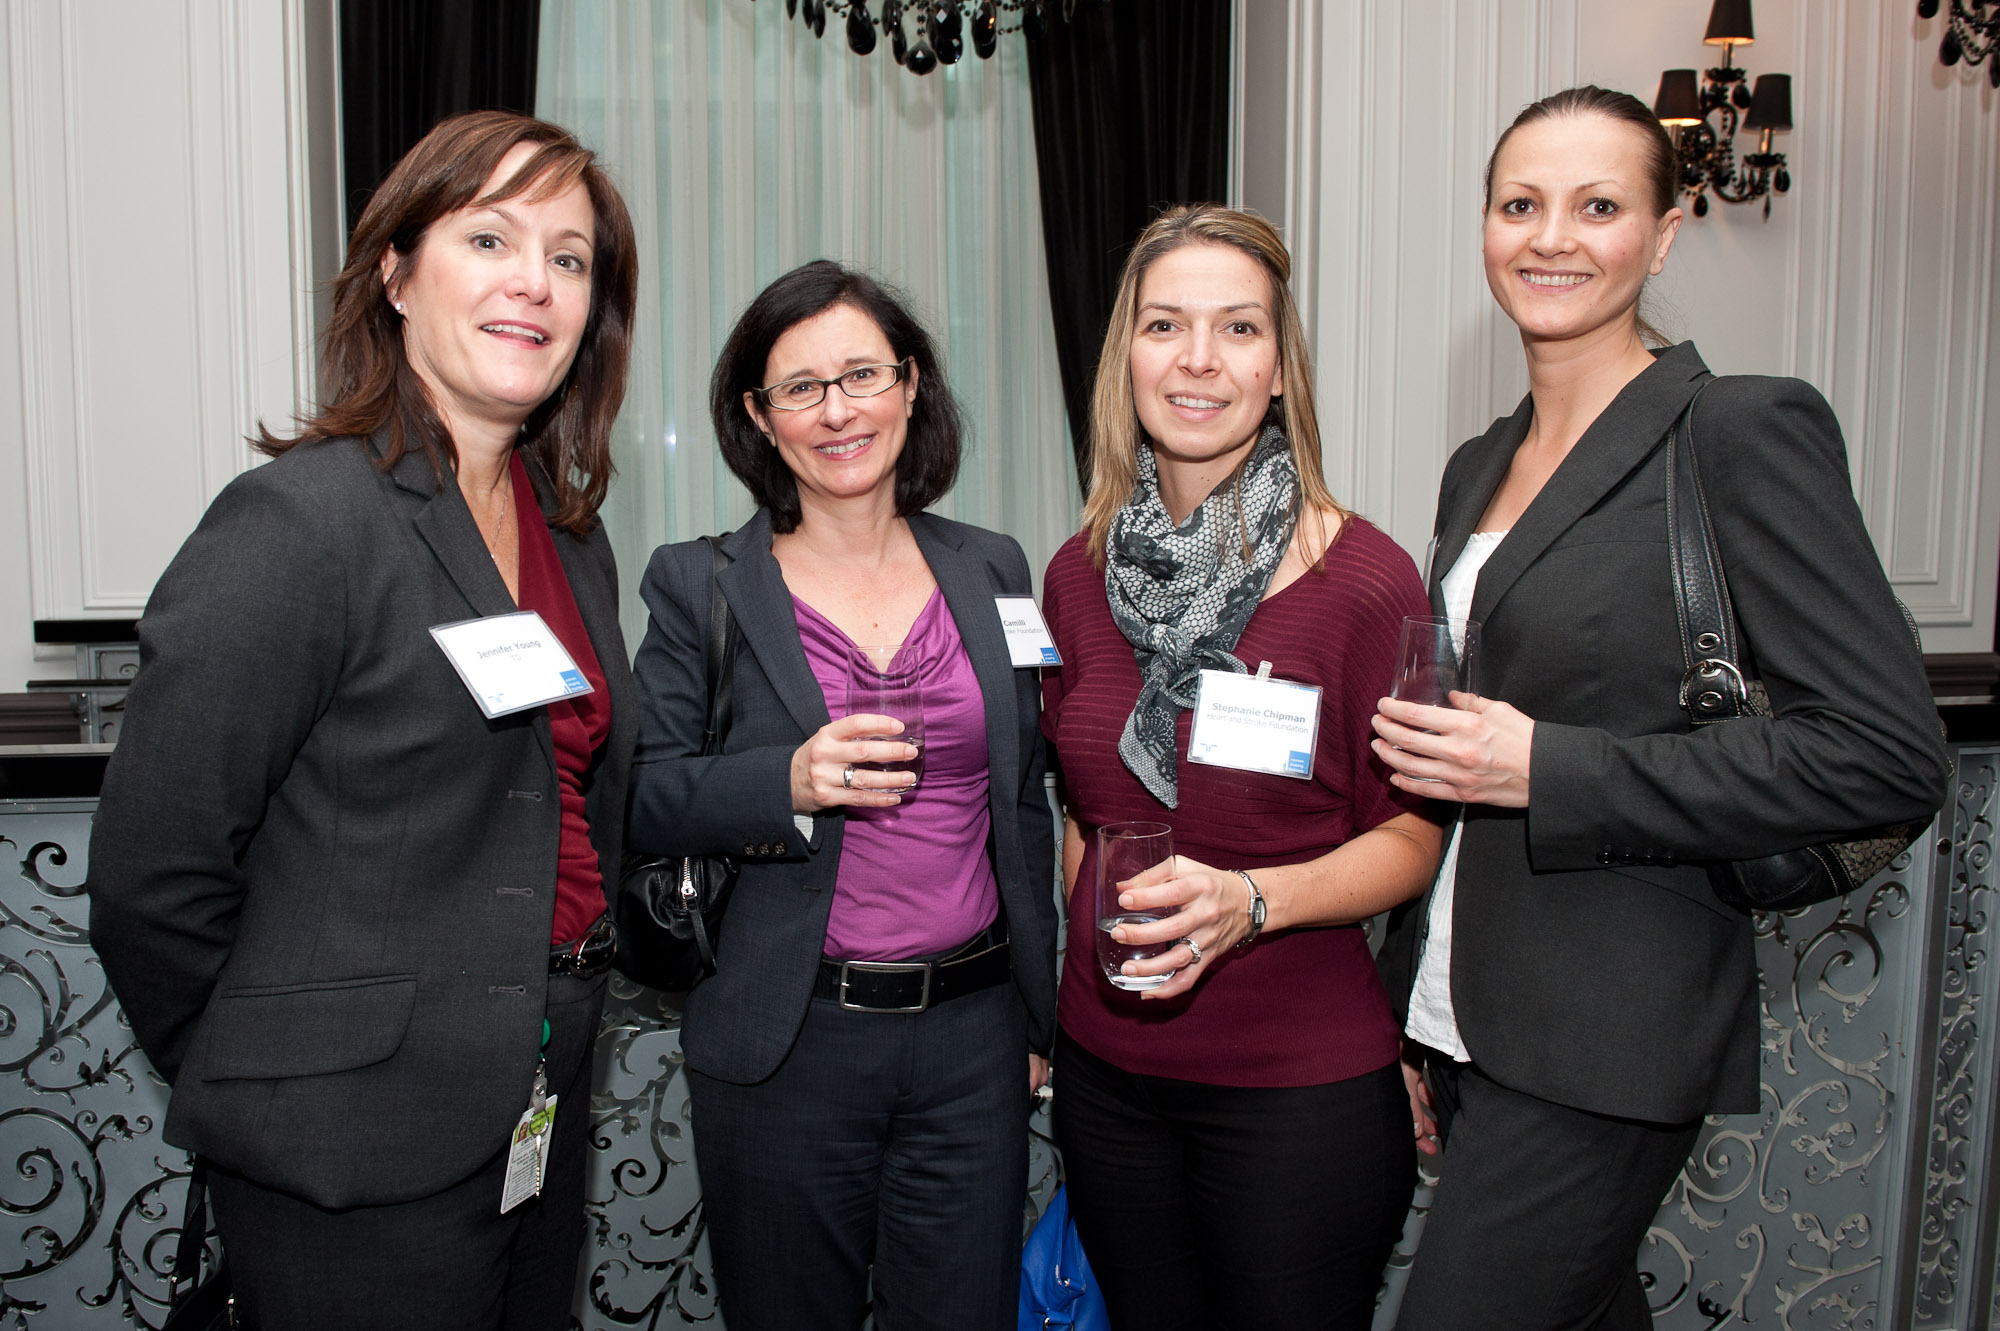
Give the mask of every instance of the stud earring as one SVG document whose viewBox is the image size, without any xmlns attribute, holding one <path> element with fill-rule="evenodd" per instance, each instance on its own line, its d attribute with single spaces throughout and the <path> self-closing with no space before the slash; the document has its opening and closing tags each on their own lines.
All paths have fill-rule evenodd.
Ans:
<svg viewBox="0 0 2000 1331">
<path fill-rule="evenodd" d="M 404 315 L 405 311 L 405 305 L 401 302 L 393 302 L 393 308 L 399 316 Z"/>
</svg>

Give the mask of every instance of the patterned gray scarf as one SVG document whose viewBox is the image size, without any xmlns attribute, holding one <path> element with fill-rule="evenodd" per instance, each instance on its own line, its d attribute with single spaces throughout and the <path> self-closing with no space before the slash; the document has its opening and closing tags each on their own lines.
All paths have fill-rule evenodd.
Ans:
<svg viewBox="0 0 2000 1331">
<path fill-rule="evenodd" d="M 1247 673 L 1245 664 L 1229 654 L 1289 547 L 1297 516 L 1299 481 L 1282 431 L 1267 425 L 1238 476 L 1216 488 L 1178 528 L 1162 503 L 1152 448 L 1140 447 L 1134 499 L 1113 518 L 1107 540 L 1105 572 L 1108 602 L 1115 622 L 1134 648 L 1142 686 L 1118 745 L 1121 758 L 1151 793 L 1169 808 L 1177 807 L 1176 714 L 1195 705 L 1201 668 Z M 1243 558 L 1246 534 L 1251 554 Z"/>
</svg>

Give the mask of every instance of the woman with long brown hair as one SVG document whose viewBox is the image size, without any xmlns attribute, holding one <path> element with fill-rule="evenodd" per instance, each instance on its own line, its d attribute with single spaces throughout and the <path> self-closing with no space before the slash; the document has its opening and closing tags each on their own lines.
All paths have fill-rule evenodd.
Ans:
<svg viewBox="0 0 2000 1331">
<path fill-rule="evenodd" d="M 1395 1024 L 1360 925 L 1421 891 L 1436 864 L 1440 831 L 1369 753 L 1368 717 L 1394 666 L 1401 617 L 1426 611 L 1412 561 L 1382 532 L 1334 502 L 1321 475 L 1310 360 L 1287 284 L 1291 259 L 1269 223 L 1213 204 L 1170 209 L 1141 234 L 1127 263 L 1098 370 L 1092 416 L 1093 480 L 1083 529 L 1053 557 L 1045 579 L 1046 616 L 1063 664 L 1045 673 L 1044 728 L 1060 759 L 1065 817 L 1064 880 L 1070 900 L 1067 962 L 1059 990 L 1055 1125 L 1080 1234 L 1118 1328 L 1363 1328 L 1415 1185 L 1414 1137 Z M 1292 775 L 1189 760 L 1190 728 L 1207 672 L 1259 675 L 1320 690 L 1307 773 Z M 1172 861 L 1121 884 L 1120 908 L 1168 912 L 1157 924 L 1118 924 L 1112 937 L 1157 950 L 1121 968 L 1132 993 L 1093 963 L 1098 829 L 1130 820 L 1168 825 L 1175 841 Z"/>
<path fill-rule="evenodd" d="M 555 1328 L 566 1321 L 581 1240 L 590 1056 L 611 947 L 602 885 L 617 866 L 635 714 L 610 548 L 595 513 L 610 478 L 609 431 L 623 394 L 637 280 L 633 233 L 623 203 L 590 152 L 556 125 L 487 111 L 441 122 L 391 172 L 368 203 L 338 281 L 322 360 L 325 403 L 292 440 L 263 436 L 273 460 L 227 485 L 158 584 L 139 627 L 143 658 L 95 822 L 90 869 L 93 941 L 143 1048 L 172 1089 L 165 1135 L 204 1166 L 241 1313 L 263 1328 Z"/>
</svg>

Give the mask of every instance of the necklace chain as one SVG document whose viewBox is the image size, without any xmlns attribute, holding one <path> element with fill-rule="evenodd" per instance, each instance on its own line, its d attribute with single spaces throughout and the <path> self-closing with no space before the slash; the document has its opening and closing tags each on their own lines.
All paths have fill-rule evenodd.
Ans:
<svg viewBox="0 0 2000 1331">
<path fill-rule="evenodd" d="M 511 475 L 506 475 L 507 484 L 502 494 L 501 511 L 496 515 L 493 535 L 489 545 L 489 554 L 496 566 L 500 567 L 500 544 L 507 514 L 511 508 L 512 490 Z"/>
</svg>

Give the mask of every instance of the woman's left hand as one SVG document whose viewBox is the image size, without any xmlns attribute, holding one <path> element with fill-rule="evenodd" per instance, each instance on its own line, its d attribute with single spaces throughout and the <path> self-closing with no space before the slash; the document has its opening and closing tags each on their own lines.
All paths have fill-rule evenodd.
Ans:
<svg viewBox="0 0 2000 1331">
<path fill-rule="evenodd" d="M 1028 1055 L 1028 1069 L 1029 1091 L 1031 1098 L 1035 1097 L 1048 1082 L 1050 1069 L 1050 1059 L 1032 1051 Z"/>
<path fill-rule="evenodd" d="M 1378 738 L 1371 743 L 1374 753 L 1393 770 L 1392 783 L 1402 790 L 1431 798 L 1523 809 L 1529 805 L 1529 770 L 1535 721 L 1508 704 L 1469 693 L 1452 692 L 1453 707 L 1434 707 L 1382 697 L 1372 723 Z"/>
<path fill-rule="evenodd" d="M 1172 998 L 1190 990 L 1213 961 L 1248 933 L 1249 888 L 1240 874 L 1207 866 L 1178 854 L 1173 860 L 1121 885 L 1119 905 L 1131 910 L 1171 910 L 1175 912 L 1153 923 L 1118 925 L 1112 936 L 1125 943 L 1173 943 L 1151 958 L 1127 963 L 1127 973 L 1140 976 L 1173 972 L 1172 977 L 1158 988 L 1141 992 L 1142 999 Z"/>
</svg>

